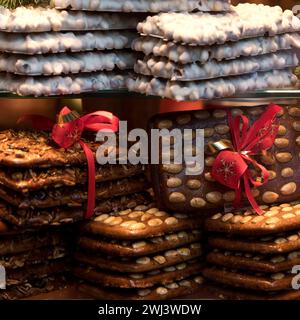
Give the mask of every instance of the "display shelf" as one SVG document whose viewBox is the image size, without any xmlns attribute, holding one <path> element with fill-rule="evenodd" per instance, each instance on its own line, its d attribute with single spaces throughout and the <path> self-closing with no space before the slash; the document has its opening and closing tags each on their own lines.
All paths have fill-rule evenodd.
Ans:
<svg viewBox="0 0 300 320">
<path fill-rule="evenodd" d="M 133 92 L 129 92 L 124 89 L 120 90 L 105 90 L 97 92 L 87 93 L 68 95 L 46 96 L 41 96 L 37 97 L 33 96 L 22 96 L 6 92 L 0 91 L 0 99 L 55 99 L 59 98 L 66 99 L 91 98 L 101 98 L 124 97 L 124 96 L 141 98 L 160 99 L 159 97 L 153 96 L 146 96 L 146 95 Z M 300 89 L 279 89 L 277 90 L 264 90 L 254 91 L 233 96 L 225 98 L 209 100 L 210 101 L 216 101 L 220 102 L 231 101 L 252 101 L 256 99 L 264 99 L 268 100 L 277 99 L 300 99 Z"/>
</svg>

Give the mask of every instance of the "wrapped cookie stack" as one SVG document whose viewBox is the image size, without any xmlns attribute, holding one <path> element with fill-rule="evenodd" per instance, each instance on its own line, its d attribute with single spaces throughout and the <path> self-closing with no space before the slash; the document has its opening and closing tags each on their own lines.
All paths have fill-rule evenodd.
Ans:
<svg viewBox="0 0 300 320">
<path fill-rule="evenodd" d="M 65 231 L 57 232 L 57 230 L 47 231 L 26 231 L 28 232 L 17 230 L 0 220 L 0 259 L 1 273 L 5 268 L 5 283 L 6 289 L 1 286 L 0 295 L 0 300 L 5 299 L 20 299 L 39 294 L 66 288 L 68 284 L 66 277 L 66 273 L 69 269 L 68 260 L 69 250 L 69 246 L 67 242 L 64 238 Z"/>
<path fill-rule="evenodd" d="M 0 133 L 0 199 L 0 218 L 3 231 L 0 237 L 0 262 L 8 271 L 8 290 L 1 292 L 1 298 L 16 298 L 39 293 L 35 287 L 48 291 L 53 287 L 59 287 L 63 282 L 50 278 L 51 274 L 68 270 L 69 266 L 64 257 L 68 251 L 63 244 L 64 237 L 70 237 L 63 227 L 85 218 L 88 193 L 86 159 L 84 152 L 80 146 L 76 145 L 65 150 L 57 147 L 51 139 L 51 134 L 40 131 L 25 131 L 7 130 Z M 143 167 L 138 165 L 97 165 L 95 178 L 96 182 L 96 203 L 95 214 L 133 207 L 149 202 L 149 195 L 146 191 L 148 184 L 143 173 Z M 91 142 L 87 138 L 86 142 L 95 153 L 100 144 Z M 28 284 L 24 282 L 36 279 L 45 278 L 39 287 L 36 281 Z"/>
<path fill-rule="evenodd" d="M 133 42 L 133 49 L 145 53 L 144 59 L 138 59 L 134 69 L 137 74 L 135 79 L 129 79 L 128 84 L 129 90 L 174 99 L 179 101 L 186 100 L 211 99 L 230 96 L 255 90 L 271 88 L 280 88 L 292 86 L 296 83 L 296 78 L 292 72 L 292 68 L 298 65 L 298 59 L 294 49 L 299 49 L 300 43 L 299 33 L 300 27 L 300 20 L 289 10 L 284 11 L 278 6 L 274 7 L 252 4 L 238 4 L 231 12 L 215 14 L 205 13 L 162 13 L 158 15 L 149 17 L 143 22 L 138 24 L 138 30 L 141 36 Z"/>
<path fill-rule="evenodd" d="M 74 94 L 85 92 L 113 89 L 124 89 L 128 71 L 133 68 L 136 56 L 130 49 L 131 43 L 136 36 L 135 26 L 145 16 L 140 14 L 73 11 L 60 11 L 55 9 L 36 7 L 19 7 L 13 10 L 0 7 L 0 91 L 7 91 L 22 95 L 47 96 L 51 95 Z"/>
<path fill-rule="evenodd" d="M 210 214 L 206 219 L 205 226 L 210 251 L 207 257 L 208 266 L 204 268 L 203 276 L 212 281 L 212 291 L 218 298 L 233 299 L 300 299 L 299 290 L 293 290 L 292 285 L 295 276 L 292 272 L 293 267 L 300 264 L 300 235 L 299 231 L 300 221 L 299 184 L 300 120 L 300 108 L 296 106 L 279 107 L 274 105 L 267 106 L 231 108 L 232 120 L 241 115 L 245 116 L 250 120 L 248 129 L 238 125 L 234 128 L 234 122 L 229 122 L 230 117 L 224 109 L 217 109 L 187 112 L 179 112 L 155 116 L 150 123 L 150 128 L 180 129 L 183 136 L 195 139 L 193 133 L 184 129 L 204 129 L 204 171 L 199 173 L 200 163 L 162 164 L 151 167 L 152 180 L 159 207 L 192 214 L 196 218 Z M 266 141 L 254 140 L 266 131 L 272 142 L 266 149 L 247 149 L 256 163 L 264 167 L 270 179 L 260 186 L 251 186 L 250 193 L 259 207 L 255 208 L 246 192 L 245 186 L 241 190 L 240 209 L 235 208 L 236 192 L 227 185 L 222 184 L 215 179 L 213 174 L 217 159 L 220 159 L 221 166 L 215 170 L 228 182 L 234 180 L 237 175 L 235 161 L 221 154 L 215 147 L 226 144 L 226 151 L 236 149 L 235 134 L 241 130 L 249 130 L 255 143 L 254 148 L 263 145 Z M 175 139 L 171 139 L 171 147 L 170 154 L 174 156 L 175 152 L 181 152 Z M 257 183 L 255 167 L 247 162 L 254 179 Z M 274 112 L 272 118 L 269 111 Z M 258 215 L 258 209 L 263 211 Z M 238 152 L 234 150 L 230 155 Z M 239 152 L 243 152 L 243 146 Z"/>
<path fill-rule="evenodd" d="M 75 256 L 78 264 L 74 269 L 74 274 L 80 279 L 84 280 L 79 286 L 79 290 L 97 299 L 156 300 L 176 298 L 194 293 L 201 288 L 203 281 L 201 274 L 203 267 L 201 260 L 203 248 L 201 244 L 202 236 L 200 230 L 203 220 L 199 218 L 191 218 L 184 214 L 171 214 L 155 208 L 153 203 L 144 205 L 140 205 L 130 209 L 116 211 L 109 214 L 101 214 L 92 221 L 83 224 L 79 241 L 79 249 Z"/>
</svg>

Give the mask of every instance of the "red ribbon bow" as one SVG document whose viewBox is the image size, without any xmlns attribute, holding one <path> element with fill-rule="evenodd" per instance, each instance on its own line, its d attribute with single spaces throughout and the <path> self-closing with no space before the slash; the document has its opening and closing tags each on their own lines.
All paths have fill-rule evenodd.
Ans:
<svg viewBox="0 0 300 320">
<path fill-rule="evenodd" d="M 85 130 L 97 132 L 100 131 L 107 131 L 114 132 L 118 131 L 119 119 L 109 112 L 103 111 L 97 111 L 80 117 L 75 111 L 71 111 L 68 107 L 63 107 L 58 116 L 57 123 L 46 117 L 38 115 L 26 115 L 20 118 L 18 122 L 31 122 L 33 127 L 38 130 L 52 131 L 52 138 L 59 147 L 66 149 L 72 147 L 75 143 L 79 143 L 85 153 L 88 166 L 88 191 L 87 208 L 85 216 L 86 218 L 90 218 L 93 214 L 95 206 L 95 163 L 94 156 L 88 145 L 81 140 L 81 135 Z"/>
<path fill-rule="evenodd" d="M 242 188 L 242 182 L 244 182 L 245 192 L 248 199 L 254 210 L 259 214 L 263 213 L 256 202 L 251 191 L 250 184 L 255 187 L 259 187 L 267 182 L 269 178 L 269 173 L 267 169 L 252 158 L 252 156 L 262 153 L 272 147 L 279 128 L 278 122 L 275 115 L 283 109 L 279 106 L 274 104 L 270 104 L 260 118 L 255 121 L 250 128 L 249 119 L 243 115 L 239 115 L 233 118 L 231 112 L 228 112 L 228 122 L 230 127 L 234 151 L 228 150 L 222 150 L 215 159 L 212 169 L 212 176 L 215 180 L 224 185 L 235 190 L 236 195 L 234 205 L 235 207 L 239 207 L 241 202 Z M 260 172 L 260 177 L 254 177 L 250 169 L 255 169 L 256 172 Z"/>
</svg>

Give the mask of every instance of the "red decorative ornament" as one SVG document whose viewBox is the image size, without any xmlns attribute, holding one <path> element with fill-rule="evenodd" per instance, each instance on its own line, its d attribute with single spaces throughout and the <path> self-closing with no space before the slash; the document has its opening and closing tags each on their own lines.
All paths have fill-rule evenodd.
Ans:
<svg viewBox="0 0 300 320">
<path fill-rule="evenodd" d="M 115 132 L 118 131 L 119 119 L 110 112 L 102 111 L 97 111 L 80 117 L 75 111 L 71 111 L 68 107 L 64 107 L 58 115 L 56 123 L 50 119 L 39 115 L 25 115 L 18 120 L 18 123 L 23 122 L 31 122 L 32 126 L 37 130 L 52 131 L 52 138 L 59 147 L 66 149 L 72 147 L 75 143 L 79 143 L 85 153 L 88 167 L 88 191 L 87 208 L 85 216 L 86 218 L 90 218 L 93 214 L 95 206 L 95 162 L 93 153 L 88 146 L 81 138 L 82 134 L 85 130 L 94 132 L 103 131 Z"/>
<path fill-rule="evenodd" d="M 279 127 L 276 117 L 277 113 L 283 109 L 279 106 L 274 104 L 270 104 L 260 118 L 255 121 L 250 128 L 249 119 L 243 115 L 239 115 L 233 118 L 231 112 L 228 110 L 228 121 L 231 133 L 233 146 L 233 150 L 221 150 L 215 160 L 212 169 L 212 177 L 220 183 L 230 188 L 235 190 L 236 195 L 234 204 L 236 208 L 240 206 L 243 186 L 247 197 L 254 210 L 259 214 L 263 213 L 256 202 L 251 191 L 251 186 L 258 187 L 266 183 L 269 178 L 268 170 L 263 166 L 253 159 L 253 156 L 260 154 L 271 148 L 274 143 Z M 254 177 L 249 167 L 251 166 L 258 173 L 257 177 Z"/>
</svg>

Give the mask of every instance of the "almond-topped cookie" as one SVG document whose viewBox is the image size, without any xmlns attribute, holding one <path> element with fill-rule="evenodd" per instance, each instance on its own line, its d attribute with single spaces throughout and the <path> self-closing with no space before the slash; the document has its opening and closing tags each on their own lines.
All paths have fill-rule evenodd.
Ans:
<svg viewBox="0 0 300 320">
<path fill-rule="evenodd" d="M 203 219 L 200 217 L 193 217 L 180 213 L 170 213 L 157 209 L 152 204 L 147 206 L 139 206 L 134 208 L 108 214 L 102 214 L 94 218 L 93 221 L 85 223 L 82 227 L 83 232 L 89 233 L 110 238 L 123 239 L 128 240 L 141 239 L 163 235 L 167 233 L 172 233 L 183 230 L 199 228 L 203 225 Z"/>
<path fill-rule="evenodd" d="M 300 249 L 300 231 L 296 230 L 291 232 L 272 234 L 265 236 L 242 237 L 217 235 L 212 235 L 208 237 L 208 242 L 213 248 L 217 248 L 227 250 L 235 250 L 244 252 L 266 254 L 272 254 L 285 253 L 293 251 Z"/>
<path fill-rule="evenodd" d="M 177 281 L 182 280 L 192 275 L 198 274 L 202 271 L 203 267 L 202 263 L 197 260 L 191 260 L 176 265 L 169 271 L 162 269 L 153 270 L 145 273 L 138 273 L 126 274 L 110 271 L 106 271 L 86 265 L 77 266 L 73 268 L 74 274 L 78 278 L 104 286 L 122 288 L 147 288 L 158 284 L 165 285 Z"/>
<path fill-rule="evenodd" d="M 175 271 L 174 265 L 200 257 L 203 251 L 201 243 L 197 242 L 186 246 L 177 248 L 172 250 L 162 251 L 152 255 L 134 258 L 124 257 L 117 257 L 119 258 L 98 254 L 85 252 L 81 250 L 75 253 L 75 259 L 84 264 L 103 269 L 108 270 L 125 273 L 141 272 L 145 272 L 159 269 L 166 268 L 166 271 Z"/>
<path fill-rule="evenodd" d="M 79 285 L 78 289 L 82 292 L 94 298 L 101 300 L 166 300 L 178 298 L 193 294 L 197 292 L 203 288 L 205 291 L 203 284 L 204 280 L 200 272 L 200 274 L 189 277 L 179 281 L 174 281 L 168 284 L 162 285 L 158 285 L 144 289 L 124 289 L 120 290 L 119 288 L 116 289 L 104 287 L 99 285 L 95 286 L 87 282 Z"/>
<path fill-rule="evenodd" d="M 220 251 L 216 249 L 207 255 L 207 261 L 212 264 L 215 265 L 242 270 L 248 270 L 258 272 L 273 273 L 292 270 L 293 267 L 300 264 L 300 250 L 282 254 L 265 255 L 252 253 L 248 253 L 237 251 Z"/>
<path fill-rule="evenodd" d="M 281 232 L 295 230 L 299 230 L 300 226 L 300 203 L 297 202 L 293 203 L 283 203 L 277 206 L 263 206 L 264 213 L 260 216 L 251 209 L 239 212 L 229 213 L 218 213 L 207 219 L 205 223 L 205 227 L 207 231 L 227 233 L 233 235 L 235 234 L 249 236 L 247 235 L 257 236 L 280 233 Z"/>
<path fill-rule="evenodd" d="M 207 278 L 213 281 L 229 286 L 248 289 L 260 291 L 278 291 L 291 289 L 292 279 L 296 276 L 288 272 L 283 272 L 268 274 L 258 272 L 254 273 L 244 271 L 240 271 L 236 270 L 218 267 L 208 267 L 203 270 L 203 275 Z"/>
<path fill-rule="evenodd" d="M 198 241 L 202 239 L 202 232 L 197 229 L 192 230 L 185 230 L 156 237 L 142 239 L 140 240 L 120 240 L 109 238 L 104 238 L 95 234 L 81 234 L 78 241 L 78 245 L 84 250 L 88 252 L 101 253 L 108 255 L 126 257 L 128 258 L 133 257 L 138 257 L 176 248 Z"/>
</svg>

